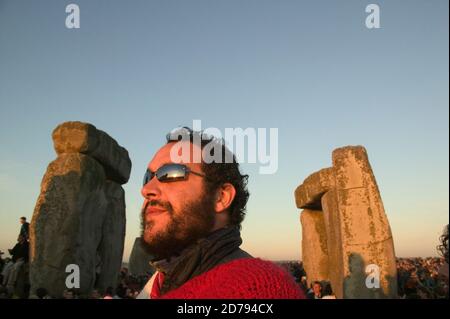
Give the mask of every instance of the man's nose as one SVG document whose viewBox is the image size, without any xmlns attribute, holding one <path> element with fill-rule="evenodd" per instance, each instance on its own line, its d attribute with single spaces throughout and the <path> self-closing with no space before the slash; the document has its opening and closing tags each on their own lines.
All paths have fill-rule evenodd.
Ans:
<svg viewBox="0 0 450 319">
<path fill-rule="evenodd" d="M 156 177 L 153 177 L 149 182 L 142 187 L 141 192 L 142 196 L 147 199 L 154 199 L 159 197 L 161 193 L 160 187 L 160 183 Z"/>
</svg>

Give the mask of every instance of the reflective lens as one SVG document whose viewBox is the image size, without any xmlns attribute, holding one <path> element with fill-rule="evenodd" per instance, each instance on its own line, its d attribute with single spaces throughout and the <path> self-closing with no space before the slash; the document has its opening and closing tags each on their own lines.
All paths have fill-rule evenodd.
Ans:
<svg viewBox="0 0 450 319">
<path fill-rule="evenodd" d="M 147 169 L 147 170 L 144 176 L 143 180 L 143 184 L 144 186 L 153 178 L 154 174 L 155 173 L 149 172 L 151 171 Z"/>
<path fill-rule="evenodd" d="M 169 165 L 164 165 L 157 170 L 156 172 L 156 176 L 160 182 L 168 181 L 173 181 L 183 179 L 186 177 L 186 166 L 179 164 L 167 164 Z"/>
<path fill-rule="evenodd" d="M 188 170 L 186 166 L 181 164 L 166 164 L 161 167 L 154 173 L 147 169 L 146 173 L 145 173 L 143 181 L 143 185 L 146 185 L 155 175 L 160 182 L 166 182 L 182 180 L 186 178 L 187 174 L 186 174 Z"/>
</svg>

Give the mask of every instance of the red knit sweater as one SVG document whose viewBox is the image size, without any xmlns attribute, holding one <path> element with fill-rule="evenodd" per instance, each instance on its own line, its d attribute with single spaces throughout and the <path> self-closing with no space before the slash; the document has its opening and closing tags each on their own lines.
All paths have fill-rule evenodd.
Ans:
<svg viewBox="0 0 450 319">
<path fill-rule="evenodd" d="M 165 294 L 161 298 L 174 299 L 306 299 L 304 294 L 287 271 L 271 262 L 262 260 L 257 258 L 242 258 L 217 266 L 209 271 L 193 278 L 180 287 Z"/>
</svg>

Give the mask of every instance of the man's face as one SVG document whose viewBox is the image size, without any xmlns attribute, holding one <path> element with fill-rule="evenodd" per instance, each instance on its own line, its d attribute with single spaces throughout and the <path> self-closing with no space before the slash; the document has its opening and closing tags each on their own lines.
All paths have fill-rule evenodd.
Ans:
<svg viewBox="0 0 450 319">
<path fill-rule="evenodd" d="M 313 287 L 314 294 L 319 295 L 321 291 L 321 286 L 318 284 L 314 284 Z"/>
<path fill-rule="evenodd" d="M 20 219 L 20 223 L 23 224 L 25 223 L 25 220 L 24 219 Z"/>
<path fill-rule="evenodd" d="M 101 295 L 97 289 L 94 289 L 91 294 L 91 298 L 96 299 L 100 299 L 101 297 Z"/>
<path fill-rule="evenodd" d="M 197 240 L 204 237 L 212 230 L 214 223 L 214 194 L 206 192 L 204 178 L 190 173 L 186 180 L 170 182 L 159 182 L 155 175 L 141 190 L 144 200 L 142 211 L 142 237 L 148 252 L 158 258 L 166 258 L 183 249 Z M 162 147 L 155 155 L 147 167 L 153 173 L 163 165 L 172 163 L 170 156 L 170 151 L 174 143 L 170 143 Z M 201 163 L 183 163 L 194 172 L 203 173 Z M 190 144 L 191 155 L 195 146 Z"/>
<path fill-rule="evenodd" d="M 71 291 L 64 291 L 63 295 L 64 299 L 73 299 L 73 292 Z"/>
</svg>

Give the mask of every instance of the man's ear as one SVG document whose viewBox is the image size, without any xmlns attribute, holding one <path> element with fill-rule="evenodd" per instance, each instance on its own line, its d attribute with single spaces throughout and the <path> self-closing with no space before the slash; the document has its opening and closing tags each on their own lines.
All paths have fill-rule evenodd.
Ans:
<svg viewBox="0 0 450 319">
<path fill-rule="evenodd" d="M 229 183 L 224 183 L 217 191 L 215 206 L 215 209 L 216 213 L 220 213 L 228 209 L 232 203 L 234 199 L 236 194 L 236 190 L 234 186 L 233 185 Z"/>
</svg>

